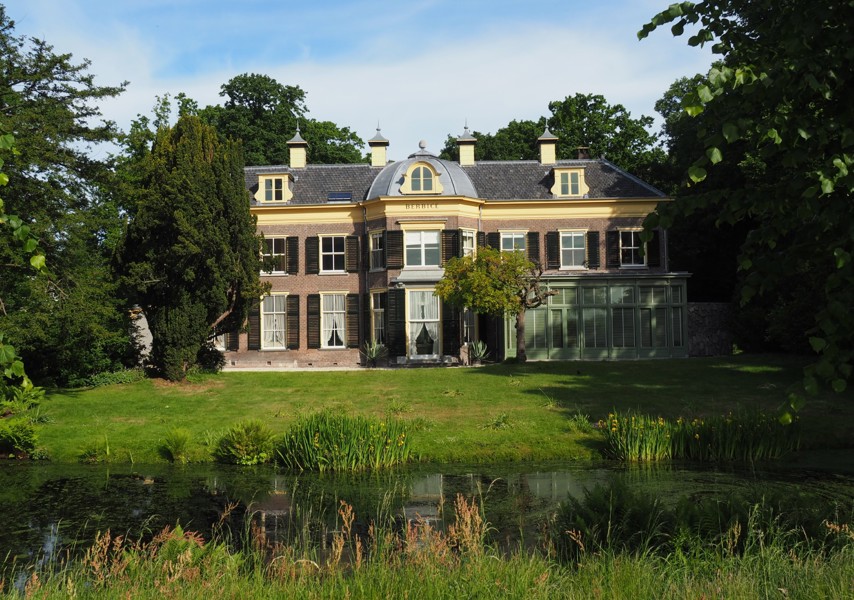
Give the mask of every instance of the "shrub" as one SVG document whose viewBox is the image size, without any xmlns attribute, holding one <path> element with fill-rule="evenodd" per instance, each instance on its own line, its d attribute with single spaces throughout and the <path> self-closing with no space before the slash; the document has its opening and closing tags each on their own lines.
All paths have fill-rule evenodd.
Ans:
<svg viewBox="0 0 854 600">
<path fill-rule="evenodd" d="M 187 429 L 181 428 L 173 428 L 165 435 L 161 449 L 161 454 L 169 461 L 175 463 L 184 463 L 188 461 L 187 449 L 192 439 L 192 435 Z"/>
<path fill-rule="evenodd" d="M 398 421 L 389 419 L 381 421 L 360 416 L 351 416 L 324 411 L 300 419 L 286 435 L 277 452 L 279 461 L 287 468 L 298 470 L 337 471 L 356 471 L 387 468 L 408 462 L 410 455 L 409 443 L 404 425 Z"/>
<path fill-rule="evenodd" d="M 378 361 L 388 356 L 388 351 L 386 347 L 383 343 L 375 341 L 366 341 L 362 350 L 367 366 L 371 368 L 376 367 Z"/>
<path fill-rule="evenodd" d="M 99 387 L 109 385 L 124 384 L 128 384 L 143 380 L 145 376 L 144 370 L 140 368 L 124 369 L 116 371 L 104 372 L 93 375 L 87 379 L 85 385 L 89 387 Z"/>
<path fill-rule="evenodd" d="M 214 453 L 215 458 L 221 462 L 242 465 L 255 465 L 270 462 L 273 456 L 274 440 L 274 433 L 259 420 L 250 420 L 237 424 L 230 428 L 220 440 Z"/>
<path fill-rule="evenodd" d="M 0 454 L 12 456 L 20 458 L 26 458 L 33 454 L 36 449 L 38 439 L 35 427 L 29 422 L 19 418 L 13 419 L 4 419 L 0 420 Z"/>
</svg>

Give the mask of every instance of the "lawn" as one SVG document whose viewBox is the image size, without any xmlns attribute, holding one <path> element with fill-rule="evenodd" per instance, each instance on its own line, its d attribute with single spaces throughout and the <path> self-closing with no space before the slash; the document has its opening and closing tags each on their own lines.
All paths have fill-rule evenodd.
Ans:
<svg viewBox="0 0 854 600">
<path fill-rule="evenodd" d="M 633 410 L 657 416 L 689 418 L 758 409 L 774 414 L 790 392 L 799 389 L 803 360 L 794 357 L 742 355 L 722 358 L 619 362 L 539 362 L 522 365 L 490 365 L 478 368 L 434 368 L 346 371 L 221 373 L 178 384 L 156 380 L 84 390 L 51 390 L 41 409 L 50 421 L 40 427 L 40 441 L 52 461 L 76 463 L 85 452 L 106 461 L 147 463 L 164 460 L 158 450 L 171 428 L 189 429 L 194 439 L 189 455 L 196 460 L 210 460 L 211 446 L 229 426 L 249 418 L 260 419 L 283 434 L 299 415 L 325 409 L 407 421 L 414 452 L 426 461 L 480 463 L 522 460 L 589 460 L 599 458 L 600 435 L 579 426 L 584 421 L 597 422 L 613 410 Z M 811 397 L 800 416 L 803 444 L 808 447 L 849 447 L 854 439 L 854 394 L 848 392 Z"/>
</svg>

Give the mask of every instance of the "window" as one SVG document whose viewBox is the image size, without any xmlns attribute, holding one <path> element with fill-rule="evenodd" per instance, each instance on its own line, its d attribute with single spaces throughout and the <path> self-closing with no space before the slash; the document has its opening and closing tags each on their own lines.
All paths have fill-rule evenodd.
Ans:
<svg viewBox="0 0 854 600">
<path fill-rule="evenodd" d="M 385 263 L 384 232 L 374 232 L 370 234 L 370 269 L 385 269 Z"/>
<path fill-rule="evenodd" d="M 433 173 L 427 166 L 418 166 L 412 171 L 410 188 L 412 192 L 433 192 Z"/>
<path fill-rule="evenodd" d="M 560 245 L 561 269 L 586 268 L 586 247 L 585 243 L 586 233 L 581 231 L 574 232 L 560 232 Z"/>
<path fill-rule="evenodd" d="M 274 178 L 269 178 L 264 180 L 264 201 L 269 202 L 280 202 L 284 200 L 284 179 L 279 177 Z"/>
<path fill-rule="evenodd" d="M 423 358 L 439 356 L 439 306 L 438 297 L 434 295 L 433 291 L 411 291 L 409 295 L 409 334 L 410 356 Z"/>
<path fill-rule="evenodd" d="M 321 272 L 345 272 L 345 258 L 346 254 L 345 247 L 345 236 L 320 236 L 321 248 Z"/>
<path fill-rule="evenodd" d="M 385 329 L 384 324 L 387 301 L 387 293 L 372 293 L 371 298 L 372 305 L 371 308 L 373 341 L 379 343 L 385 343 Z"/>
<path fill-rule="evenodd" d="M 560 196 L 576 196 L 580 195 L 580 178 L 578 172 L 574 171 L 575 172 L 560 172 Z"/>
<path fill-rule="evenodd" d="M 620 266 L 639 267 L 645 266 L 645 256 L 641 256 L 641 250 L 643 244 L 640 238 L 640 231 L 635 231 L 620 231 Z"/>
<path fill-rule="evenodd" d="M 286 256 L 286 238 L 264 238 L 263 255 L 265 263 L 272 264 L 272 273 L 284 273 L 287 271 Z"/>
<path fill-rule="evenodd" d="M 475 313 L 469 307 L 464 307 L 462 313 L 462 326 L 463 342 L 469 343 L 477 339 L 476 324 Z"/>
<path fill-rule="evenodd" d="M 526 248 L 526 234 L 523 232 L 514 232 L 510 233 L 501 233 L 501 251 L 514 251 L 525 252 Z"/>
<path fill-rule="evenodd" d="M 325 294 L 321 296 L 321 348 L 344 348 L 346 335 L 345 324 L 345 294 Z"/>
<path fill-rule="evenodd" d="M 283 349 L 287 347 L 286 323 L 287 325 L 286 305 L 287 295 L 271 295 L 264 298 L 261 306 L 262 320 L 262 340 L 261 345 L 262 349 Z"/>
<path fill-rule="evenodd" d="M 406 264 L 407 267 L 419 266 L 439 266 L 440 262 L 440 232 L 437 230 L 429 230 L 425 231 L 406 231 L 405 236 Z"/>
<path fill-rule="evenodd" d="M 471 230 L 461 230 L 461 255 L 464 256 L 474 257 L 476 244 L 475 232 Z"/>
</svg>

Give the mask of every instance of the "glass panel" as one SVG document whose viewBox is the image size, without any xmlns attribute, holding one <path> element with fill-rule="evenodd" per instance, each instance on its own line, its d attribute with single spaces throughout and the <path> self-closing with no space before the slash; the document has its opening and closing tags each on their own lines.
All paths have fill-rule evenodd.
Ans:
<svg viewBox="0 0 854 600">
<path fill-rule="evenodd" d="M 432 291 L 412 291 L 409 295 L 409 310 L 410 324 L 409 328 L 410 338 L 410 356 L 434 356 L 439 354 L 439 306 L 438 299 Z"/>
<path fill-rule="evenodd" d="M 634 286 L 614 286 L 610 288 L 611 294 L 611 304 L 621 304 L 634 303 Z"/>
<path fill-rule="evenodd" d="M 672 302 L 675 304 L 680 304 L 683 302 L 682 297 L 682 290 L 683 290 L 682 286 L 672 286 L 671 288 Z"/>
<path fill-rule="evenodd" d="M 554 348 L 562 348 L 564 344 L 563 335 L 563 310 L 551 310 L 551 346 Z"/>
<path fill-rule="evenodd" d="M 674 307 L 672 310 L 673 343 L 673 347 L 683 347 L 684 345 L 682 322 L 682 307 Z"/>
<path fill-rule="evenodd" d="M 331 348 L 344 347 L 344 341 L 346 336 L 345 329 L 345 296 L 342 294 L 322 295 L 321 315 L 322 327 L 322 347 Z"/>
<path fill-rule="evenodd" d="M 667 309 L 662 307 L 654 309 L 655 319 L 655 323 L 653 337 L 653 342 L 655 347 L 667 347 L 666 322 L 667 324 L 666 317 Z"/>
<path fill-rule="evenodd" d="M 426 167 L 422 167 L 422 191 L 428 192 L 433 190 L 433 180 L 432 173 Z"/>
<path fill-rule="evenodd" d="M 424 266 L 438 266 L 440 263 L 440 252 L 439 231 L 427 231 L 423 233 L 424 245 Z"/>
<path fill-rule="evenodd" d="M 282 295 L 275 296 L 268 296 L 264 298 L 262 306 L 263 319 L 262 322 L 262 348 L 286 348 L 286 315 L 285 311 L 286 303 L 286 296 Z"/>
<path fill-rule="evenodd" d="M 662 304 L 666 302 L 666 288 L 662 286 L 657 286 L 653 287 L 647 286 L 639 287 L 639 292 L 640 302 L 647 305 L 654 304 Z"/>
<path fill-rule="evenodd" d="M 563 197 L 569 195 L 569 188 L 568 173 L 560 173 L 560 193 Z"/>
<path fill-rule="evenodd" d="M 589 308 L 584 310 L 583 315 L 584 341 L 584 346 L 588 348 L 607 348 L 607 311 L 603 308 Z"/>
<path fill-rule="evenodd" d="M 581 232 L 561 233 L 561 267 L 583 267 L 586 256 L 585 247 L 585 234 Z"/>
<path fill-rule="evenodd" d="M 535 309 L 526 311 L 525 320 L 525 338 L 526 348 L 532 349 L 537 348 L 546 348 L 546 311 L 541 309 Z"/>
<path fill-rule="evenodd" d="M 606 304 L 606 294 L 607 288 L 603 287 L 586 287 L 582 289 L 582 302 L 585 304 Z"/>
<path fill-rule="evenodd" d="M 614 308 L 612 311 L 612 318 L 613 344 L 615 348 L 631 347 L 635 347 L 634 330 L 634 310 L 629 308 Z"/>
<path fill-rule="evenodd" d="M 579 175 L 576 171 L 570 174 L 571 188 L 571 195 L 579 195 L 580 191 L 579 186 Z"/>
<path fill-rule="evenodd" d="M 579 344 L 578 341 L 578 310 L 573 308 L 565 310 L 566 320 L 566 348 L 577 348 Z"/>
</svg>

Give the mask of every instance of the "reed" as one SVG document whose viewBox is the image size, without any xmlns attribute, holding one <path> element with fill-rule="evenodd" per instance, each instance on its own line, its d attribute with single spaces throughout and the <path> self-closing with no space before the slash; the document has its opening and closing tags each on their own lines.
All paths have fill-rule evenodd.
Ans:
<svg viewBox="0 0 854 600">
<path fill-rule="evenodd" d="M 401 422 L 391 419 L 380 420 L 361 416 L 355 416 L 323 411 L 302 418 L 290 429 L 277 449 L 278 461 L 286 468 L 296 470 L 356 472 L 369 469 L 378 470 L 404 464 L 411 459 L 411 451 L 406 429 Z"/>
</svg>

